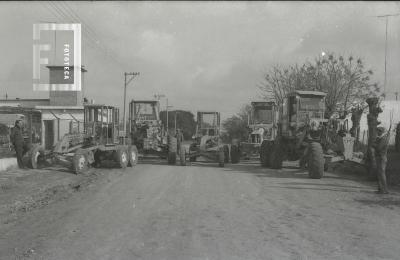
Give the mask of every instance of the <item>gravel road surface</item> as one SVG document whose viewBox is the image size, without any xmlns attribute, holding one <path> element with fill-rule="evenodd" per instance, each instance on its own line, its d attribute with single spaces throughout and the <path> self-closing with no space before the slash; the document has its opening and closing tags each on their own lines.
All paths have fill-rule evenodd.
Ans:
<svg viewBox="0 0 400 260">
<path fill-rule="evenodd" d="M 108 172 L 105 180 L 73 194 L 69 197 L 24 215 L 14 223 L 1 227 L 0 248 L 0 259 L 169 259 L 173 260 L 188 259 L 400 259 L 400 195 L 395 192 L 389 195 L 376 195 L 372 183 L 366 183 L 329 173 L 321 180 L 309 179 L 305 172 L 292 167 L 279 170 L 263 169 L 256 163 L 248 162 L 219 168 L 213 163 L 195 163 L 190 166 L 170 166 L 157 161 L 139 164 L 135 168 L 95 170 Z"/>
</svg>

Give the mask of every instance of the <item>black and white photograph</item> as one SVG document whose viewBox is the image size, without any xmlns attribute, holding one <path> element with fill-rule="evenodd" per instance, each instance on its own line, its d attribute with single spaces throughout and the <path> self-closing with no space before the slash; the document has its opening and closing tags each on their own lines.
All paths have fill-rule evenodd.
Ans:
<svg viewBox="0 0 400 260">
<path fill-rule="evenodd" d="M 305 260 L 400 259 L 400 2 L 389 1 L 0 1 L 0 260 L 285 260 Z"/>
</svg>

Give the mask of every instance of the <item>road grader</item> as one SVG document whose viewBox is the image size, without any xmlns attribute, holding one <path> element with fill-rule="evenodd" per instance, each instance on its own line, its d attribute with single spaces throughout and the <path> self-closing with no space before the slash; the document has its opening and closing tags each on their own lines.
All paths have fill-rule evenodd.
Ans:
<svg viewBox="0 0 400 260">
<path fill-rule="evenodd" d="M 324 171 L 325 160 L 321 143 L 321 139 L 323 130 L 323 124 L 328 121 L 324 118 L 325 106 L 325 99 L 326 93 L 314 91 L 296 91 L 286 96 L 280 109 L 278 124 L 278 133 L 274 140 L 264 140 L 261 146 L 261 163 L 266 166 L 279 170 L 282 166 L 282 161 L 285 159 L 292 161 L 300 159 L 302 166 L 307 165 L 310 178 L 322 178 Z"/>
<path fill-rule="evenodd" d="M 186 158 L 189 158 L 189 161 L 192 162 L 196 161 L 199 156 L 204 157 L 212 161 L 218 162 L 219 167 L 224 167 L 225 163 L 229 161 L 229 146 L 223 144 L 220 135 L 220 112 L 212 112 L 198 111 L 197 114 L 197 121 L 196 132 L 193 138 L 193 142 L 190 144 L 188 154 L 182 144 L 179 149 L 180 161 L 181 165 L 186 165 Z"/>
<path fill-rule="evenodd" d="M 324 171 L 328 169 L 330 163 L 345 160 L 360 163 L 364 162 L 362 154 L 353 152 L 354 142 L 355 138 L 351 136 L 349 132 L 347 119 L 334 118 L 328 119 L 324 118 L 325 112 L 325 99 L 326 93 L 315 91 L 303 91 L 299 90 L 288 94 L 284 99 L 279 111 L 278 128 L 276 137 L 262 142 L 260 153 L 262 165 L 276 169 L 282 168 L 282 163 L 285 159 L 291 161 L 299 160 L 300 167 L 307 168 L 310 178 L 318 179 L 323 177 Z"/>
<path fill-rule="evenodd" d="M 113 106 L 94 104 L 86 104 L 84 107 L 84 129 L 83 133 L 67 134 L 59 141 L 58 141 L 52 151 L 45 150 L 38 144 L 32 146 L 30 153 L 30 164 L 32 168 L 36 168 L 46 161 L 69 166 L 72 170 L 76 174 L 85 172 L 89 167 L 100 167 L 103 160 L 116 162 L 120 168 L 132 167 L 136 165 L 138 158 L 138 152 L 136 146 L 130 144 L 128 138 L 124 135 L 120 136 L 119 109 Z"/>
<path fill-rule="evenodd" d="M 134 145 L 136 145 L 141 156 L 150 155 L 156 155 L 162 158 L 167 158 L 168 164 L 175 165 L 179 146 L 178 138 L 164 129 L 159 116 L 160 106 L 159 101 L 148 100 L 142 101 L 137 101 L 131 100 L 129 107 L 129 123 L 130 137 Z"/>
<path fill-rule="evenodd" d="M 247 159 L 254 158 L 252 157 L 260 158 L 261 164 L 263 166 L 265 166 L 264 155 L 259 153 L 265 150 L 260 149 L 262 143 L 266 144 L 265 140 L 275 140 L 277 133 L 277 125 L 276 121 L 278 117 L 278 110 L 275 102 L 269 101 L 271 102 L 251 102 L 251 112 L 249 118 L 248 126 L 250 133 L 246 142 L 240 142 L 240 150 L 241 156 Z M 232 162 L 238 162 L 240 157 L 236 158 L 232 157 Z"/>
</svg>

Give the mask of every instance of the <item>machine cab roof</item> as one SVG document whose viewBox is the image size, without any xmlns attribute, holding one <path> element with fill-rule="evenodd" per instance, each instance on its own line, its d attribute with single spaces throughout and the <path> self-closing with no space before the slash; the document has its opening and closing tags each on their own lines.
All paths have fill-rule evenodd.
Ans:
<svg viewBox="0 0 400 260">
<path fill-rule="evenodd" d="M 299 90 L 295 90 L 297 91 L 290 92 L 287 96 L 289 97 L 292 96 L 308 96 L 325 97 L 327 94 L 325 92 L 315 91 Z"/>
<path fill-rule="evenodd" d="M 265 124 L 272 124 L 275 118 L 276 105 L 275 102 L 271 101 L 257 101 L 255 102 L 251 102 L 252 108 L 251 120 L 250 121 L 250 126 L 254 125 Z"/>
<path fill-rule="evenodd" d="M 130 118 L 131 120 L 140 121 L 159 121 L 159 101 L 155 100 L 133 100 L 130 102 L 129 111 Z"/>
</svg>

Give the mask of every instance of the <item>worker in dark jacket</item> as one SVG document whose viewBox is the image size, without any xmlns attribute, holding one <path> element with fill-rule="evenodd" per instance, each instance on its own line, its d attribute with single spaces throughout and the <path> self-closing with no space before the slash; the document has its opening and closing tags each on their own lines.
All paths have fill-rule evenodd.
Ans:
<svg viewBox="0 0 400 260">
<path fill-rule="evenodd" d="M 21 120 L 17 120 L 13 129 L 12 130 L 10 138 L 16 152 L 17 160 L 19 168 L 26 168 L 23 163 L 22 159 L 24 150 L 24 141 L 22 133 L 22 122 Z"/>
<path fill-rule="evenodd" d="M 375 147 L 375 153 L 377 164 L 378 189 L 377 193 L 384 194 L 388 194 L 388 190 L 387 186 L 386 175 L 387 153 L 390 134 L 384 127 L 378 127 L 377 130 L 377 137 Z"/>
</svg>

